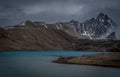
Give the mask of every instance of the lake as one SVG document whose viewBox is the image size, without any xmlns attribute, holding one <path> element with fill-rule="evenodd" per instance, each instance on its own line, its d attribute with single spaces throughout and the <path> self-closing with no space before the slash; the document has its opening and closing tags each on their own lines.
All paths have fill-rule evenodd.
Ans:
<svg viewBox="0 0 120 77">
<path fill-rule="evenodd" d="M 100 54 L 104 52 L 87 52 L 69 51 L 29 51 L 18 51 L 16 52 L 1 52 L 0 55 L 0 77 L 120 77 L 120 70 L 119 68 L 101 67 L 97 66 L 79 65 L 61 64 L 55 63 L 50 62 L 58 58 L 57 56 L 62 56 L 66 57 L 71 56 L 78 56 L 90 54 Z"/>
</svg>

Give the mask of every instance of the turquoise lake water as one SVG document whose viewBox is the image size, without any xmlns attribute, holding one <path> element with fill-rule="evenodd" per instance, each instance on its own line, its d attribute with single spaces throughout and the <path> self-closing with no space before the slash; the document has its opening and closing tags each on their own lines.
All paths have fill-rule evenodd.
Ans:
<svg viewBox="0 0 120 77">
<path fill-rule="evenodd" d="M 120 70 L 119 68 L 101 67 L 96 66 L 80 65 L 61 64 L 55 63 L 50 62 L 58 58 L 57 56 L 62 56 L 66 57 L 71 56 L 78 56 L 92 54 L 103 54 L 103 52 L 87 52 L 69 51 L 29 51 L 18 51 L 20 52 L 16 51 L 18 52 L 1 52 L 0 55 L 0 77 L 120 77 Z"/>
</svg>

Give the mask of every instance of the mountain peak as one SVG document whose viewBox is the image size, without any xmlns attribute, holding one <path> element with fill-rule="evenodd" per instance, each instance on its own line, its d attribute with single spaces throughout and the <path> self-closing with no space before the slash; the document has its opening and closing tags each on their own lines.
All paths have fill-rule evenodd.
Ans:
<svg viewBox="0 0 120 77">
<path fill-rule="evenodd" d="M 109 17 L 107 17 L 109 16 L 103 13 L 100 13 L 96 18 L 96 20 L 103 22 L 105 22 L 111 18 Z"/>
<path fill-rule="evenodd" d="M 71 23 L 80 23 L 78 21 L 74 20 L 70 20 Z"/>
<path fill-rule="evenodd" d="M 105 19 L 105 17 L 108 18 L 109 18 L 108 15 L 107 15 L 103 13 L 99 13 L 97 17 L 98 18 L 104 17 Z"/>
<path fill-rule="evenodd" d="M 101 13 L 98 14 L 98 16 L 105 16 L 105 14 L 101 12 Z"/>
<path fill-rule="evenodd" d="M 112 36 L 113 38 L 111 39 L 115 39 L 116 38 L 115 35 L 115 31 L 116 25 L 114 21 L 109 17 L 107 17 L 109 16 L 103 13 L 99 13 L 101 14 L 97 14 L 99 15 L 95 18 L 93 18 L 82 23 L 79 29 L 79 32 L 84 35 L 86 35 L 93 39 L 106 39 L 110 38 L 110 40 Z M 111 35 L 108 37 L 106 36 Z"/>
</svg>

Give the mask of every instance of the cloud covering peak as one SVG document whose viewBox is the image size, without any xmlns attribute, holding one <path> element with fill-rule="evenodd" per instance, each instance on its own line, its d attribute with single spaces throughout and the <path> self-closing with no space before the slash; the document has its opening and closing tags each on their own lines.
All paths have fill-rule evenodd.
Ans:
<svg viewBox="0 0 120 77">
<path fill-rule="evenodd" d="M 119 25 L 120 23 L 119 24 L 120 16 L 120 4 L 120 0 L 0 0 L 0 26 L 5 26 L 15 24 L 17 24 L 25 20 L 46 21 L 44 22 L 50 23 L 54 23 L 60 21 L 68 21 L 72 19 L 78 20 L 79 21 L 83 21 L 92 17 L 96 16 L 99 12 L 103 12 L 110 15 Z"/>
</svg>

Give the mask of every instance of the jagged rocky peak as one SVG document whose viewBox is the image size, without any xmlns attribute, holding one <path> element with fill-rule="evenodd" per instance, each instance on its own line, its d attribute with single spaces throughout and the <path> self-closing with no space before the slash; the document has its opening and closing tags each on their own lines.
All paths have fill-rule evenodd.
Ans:
<svg viewBox="0 0 120 77">
<path fill-rule="evenodd" d="M 89 38 L 92 39 L 109 39 L 108 36 L 112 33 L 114 32 L 115 34 L 115 29 L 117 26 L 113 20 L 107 15 L 103 13 L 101 13 L 95 18 L 93 18 L 82 23 L 81 23 L 78 31 L 83 35 L 85 36 L 89 36 L 88 40 Z M 115 36 L 112 38 L 114 39 L 117 37 Z"/>
<path fill-rule="evenodd" d="M 97 19 L 101 20 L 100 19 L 106 20 L 110 18 L 109 17 L 103 13 L 100 13 L 97 18 Z"/>
<path fill-rule="evenodd" d="M 100 22 L 101 22 L 105 25 L 109 24 L 109 25 L 113 26 L 117 26 L 117 24 L 111 19 L 113 18 L 111 18 L 107 15 L 103 13 L 100 13 L 96 18 L 97 21 Z"/>
<path fill-rule="evenodd" d="M 113 22 L 111 18 L 109 17 L 107 17 L 109 16 L 103 13 L 100 13 L 96 18 L 96 19 L 99 23 L 103 23 L 104 25 L 108 25 L 108 24 L 112 25 L 113 23 L 111 22 Z M 114 24 L 114 26 L 115 26 L 115 25 Z"/>
</svg>

